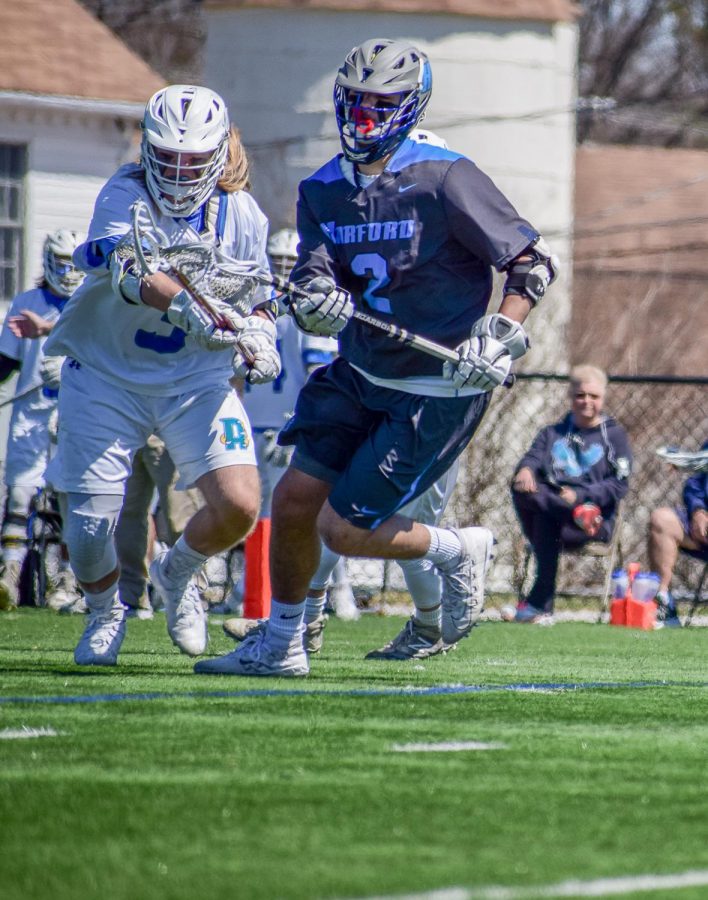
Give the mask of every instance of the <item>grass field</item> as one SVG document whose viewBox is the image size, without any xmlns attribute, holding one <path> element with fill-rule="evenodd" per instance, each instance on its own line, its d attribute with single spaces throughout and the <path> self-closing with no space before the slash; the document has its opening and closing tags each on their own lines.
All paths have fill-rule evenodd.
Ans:
<svg viewBox="0 0 708 900">
<path fill-rule="evenodd" d="M 62 617 L 45 610 L 24 609 L 0 616 L 0 897 L 4 900 L 180 900 L 188 898 L 362 898 L 435 892 L 441 900 L 613 894 L 596 879 L 708 872 L 708 628 L 647 632 L 583 624 L 557 624 L 554 629 L 486 622 L 451 655 L 422 662 L 385 663 L 362 660 L 364 653 L 394 635 L 404 620 L 367 615 L 359 623 L 329 621 L 324 649 L 309 678 L 293 681 L 199 677 L 166 637 L 164 619 L 131 622 L 117 669 L 75 668 L 71 652 L 84 623 L 77 617 Z M 646 890 L 623 887 L 624 896 L 707 898 L 708 885 L 678 888 L 650 879 Z M 402 745 L 455 742 L 483 749 L 401 751 Z M 232 647 L 214 618 L 211 649 L 216 654 Z M 575 879 L 592 887 L 552 887 Z"/>
</svg>

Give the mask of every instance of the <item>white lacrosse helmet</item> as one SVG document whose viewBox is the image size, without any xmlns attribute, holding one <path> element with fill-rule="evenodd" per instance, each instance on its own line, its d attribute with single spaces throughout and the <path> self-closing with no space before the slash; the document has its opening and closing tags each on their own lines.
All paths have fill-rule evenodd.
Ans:
<svg viewBox="0 0 708 900">
<path fill-rule="evenodd" d="M 43 266 L 45 279 L 52 291 L 59 296 L 66 298 L 70 296 L 82 282 L 84 274 L 73 265 L 72 258 L 73 252 L 84 240 L 77 232 L 66 229 L 60 229 L 46 236 L 43 247 Z"/>
<path fill-rule="evenodd" d="M 284 228 L 270 236 L 267 245 L 267 250 L 274 273 L 287 278 L 297 258 L 298 234 L 294 229 Z"/>
<path fill-rule="evenodd" d="M 141 164 L 144 168 L 147 186 L 154 201 L 164 214 L 179 217 L 190 216 L 210 196 L 223 172 L 228 151 L 229 119 L 226 105 L 220 96 L 206 87 L 187 85 L 172 85 L 155 93 L 147 103 L 142 123 Z"/>
</svg>

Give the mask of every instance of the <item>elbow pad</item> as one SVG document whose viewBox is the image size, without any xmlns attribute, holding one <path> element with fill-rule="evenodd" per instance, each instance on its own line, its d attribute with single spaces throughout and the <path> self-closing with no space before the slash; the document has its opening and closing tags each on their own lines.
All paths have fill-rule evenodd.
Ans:
<svg viewBox="0 0 708 900">
<path fill-rule="evenodd" d="M 558 257 L 550 253 L 550 249 L 543 238 L 539 237 L 535 243 L 523 253 L 521 257 L 512 261 L 507 268 L 507 278 L 504 288 L 504 294 L 519 294 L 529 299 L 534 306 L 542 299 L 549 285 L 558 277 L 559 263 Z"/>
</svg>

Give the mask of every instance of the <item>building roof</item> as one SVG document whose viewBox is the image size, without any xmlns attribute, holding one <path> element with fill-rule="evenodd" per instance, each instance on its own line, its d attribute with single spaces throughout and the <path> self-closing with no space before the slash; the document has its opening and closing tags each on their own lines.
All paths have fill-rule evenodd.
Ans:
<svg viewBox="0 0 708 900">
<path fill-rule="evenodd" d="M 4 4 L 2 20 L 3 30 L 0 73 L 0 91 L 13 91 L 25 93 L 115 101 L 144 103 L 153 93 L 165 84 L 162 78 L 75 0 L 23 0 Z"/>
<path fill-rule="evenodd" d="M 579 5 L 568 0 L 481 0 L 202 0 L 205 9 L 267 8 L 279 9 L 372 12 L 393 12 L 417 14 L 450 14 L 489 19 L 510 19 L 554 22 L 575 20 L 579 14 Z"/>
<path fill-rule="evenodd" d="M 708 151 L 676 148 L 604 146 L 581 146 L 576 153 L 575 208 L 575 269 L 596 265 L 606 271 L 623 272 L 708 273 Z"/>
</svg>

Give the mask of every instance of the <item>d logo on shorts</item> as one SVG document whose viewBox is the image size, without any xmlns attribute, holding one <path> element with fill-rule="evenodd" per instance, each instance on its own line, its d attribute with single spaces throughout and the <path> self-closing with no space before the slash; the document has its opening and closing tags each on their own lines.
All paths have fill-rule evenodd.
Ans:
<svg viewBox="0 0 708 900">
<path fill-rule="evenodd" d="M 247 449 L 250 443 L 250 437 L 248 432 L 244 425 L 243 421 L 237 418 L 222 418 L 220 421 L 223 427 L 223 433 L 220 437 L 220 441 L 224 444 L 226 450 Z"/>
</svg>

